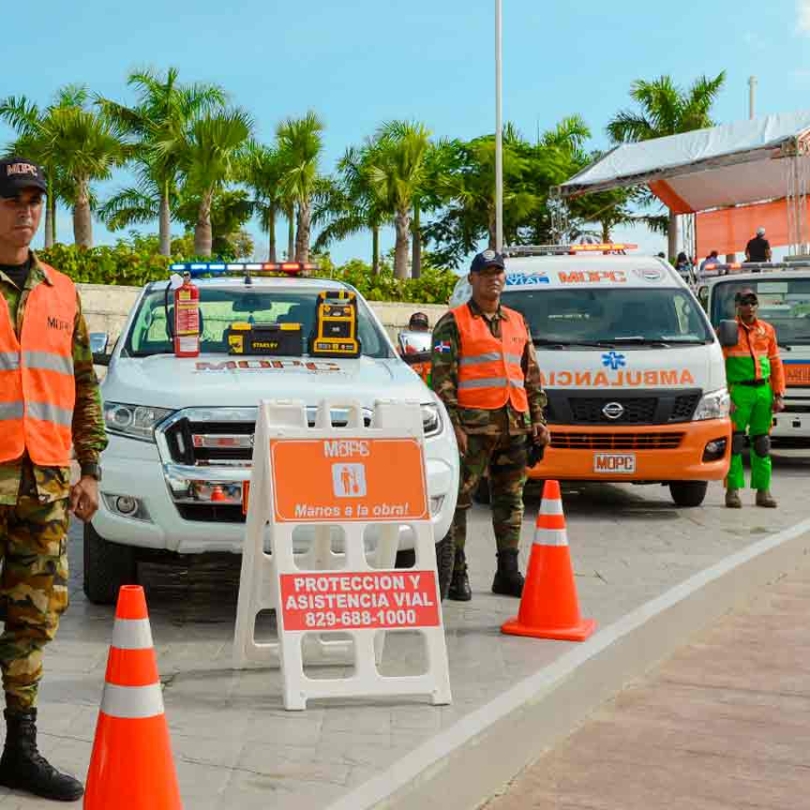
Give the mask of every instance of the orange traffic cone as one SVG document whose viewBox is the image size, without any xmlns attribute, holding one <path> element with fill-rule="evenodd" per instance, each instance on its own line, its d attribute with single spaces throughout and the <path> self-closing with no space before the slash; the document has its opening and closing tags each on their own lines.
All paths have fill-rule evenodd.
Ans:
<svg viewBox="0 0 810 810">
<path fill-rule="evenodd" d="M 213 487 L 211 492 L 210 499 L 211 502 L 219 502 L 227 500 L 227 498 L 221 486 L 217 485 Z"/>
<path fill-rule="evenodd" d="M 124 586 L 120 589 L 102 699 L 88 775 L 84 803 L 84 810 L 181 810 L 182 806 L 176 776 L 144 593 L 140 586 Z"/>
<path fill-rule="evenodd" d="M 559 481 L 547 480 L 544 486 L 541 508 L 536 521 L 536 528 L 523 592 L 517 617 L 506 622 L 501 628 L 502 633 L 558 640 L 583 641 L 593 633 L 596 627 L 595 620 L 581 618 L 568 545 L 566 525 L 562 505 Z"/>
</svg>

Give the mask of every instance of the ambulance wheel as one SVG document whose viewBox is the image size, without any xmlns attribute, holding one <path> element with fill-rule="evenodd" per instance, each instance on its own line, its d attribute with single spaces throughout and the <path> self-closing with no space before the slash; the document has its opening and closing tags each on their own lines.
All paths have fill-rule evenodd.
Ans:
<svg viewBox="0 0 810 810">
<path fill-rule="evenodd" d="M 91 524 L 85 524 L 83 542 L 84 571 L 83 576 L 83 590 L 89 601 L 95 604 L 113 604 L 117 599 L 120 586 L 128 584 L 136 584 L 136 571 L 135 550 L 130 547 L 108 541 L 97 533 Z"/>
<path fill-rule="evenodd" d="M 395 564 L 396 568 L 411 568 L 415 567 L 416 558 L 415 549 L 404 549 L 397 552 Z"/>
<path fill-rule="evenodd" d="M 487 505 L 491 504 L 491 494 L 488 476 L 482 476 L 473 497 L 474 501 L 480 504 Z"/>
<path fill-rule="evenodd" d="M 671 482 L 669 485 L 671 496 L 676 505 L 680 507 L 696 507 L 701 505 L 704 501 L 708 486 L 708 482 L 702 481 L 690 481 L 686 482 Z"/>
</svg>

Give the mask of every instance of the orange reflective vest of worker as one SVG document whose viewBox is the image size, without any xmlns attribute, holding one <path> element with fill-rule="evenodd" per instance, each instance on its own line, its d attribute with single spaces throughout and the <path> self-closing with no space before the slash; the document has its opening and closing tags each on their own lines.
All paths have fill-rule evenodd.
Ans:
<svg viewBox="0 0 810 810">
<path fill-rule="evenodd" d="M 75 384 L 72 355 L 74 326 L 77 308 L 75 287 L 70 278 L 43 264 L 49 279 L 37 285 L 29 293 L 25 306 L 21 334 L 18 339 L 5 299 L 0 295 L 0 464 L 20 459 L 26 452 L 35 465 L 69 467 L 72 439 L 72 421 L 75 402 Z"/>
<path fill-rule="evenodd" d="M 494 336 L 485 317 L 474 317 L 466 304 L 452 310 L 458 329 L 461 347 L 459 362 L 457 397 L 460 408 L 496 410 L 509 404 L 517 411 L 523 413 L 529 411 L 522 360 L 529 337 L 523 316 L 516 311 L 503 306 L 501 310 L 506 316 L 501 322 L 501 338 Z"/>
</svg>

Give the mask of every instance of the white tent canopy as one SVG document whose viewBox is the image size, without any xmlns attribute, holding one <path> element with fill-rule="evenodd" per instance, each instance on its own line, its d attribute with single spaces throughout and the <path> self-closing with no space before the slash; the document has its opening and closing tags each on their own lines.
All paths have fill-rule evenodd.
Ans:
<svg viewBox="0 0 810 810">
<path fill-rule="evenodd" d="M 810 110 L 769 116 L 618 147 L 559 187 L 561 196 L 570 197 L 622 187 L 650 185 L 655 194 L 676 213 L 692 213 L 710 209 L 789 197 L 800 197 L 805 194 L 810 165 L 806 147 L 810 144 Z"/>
</svg>

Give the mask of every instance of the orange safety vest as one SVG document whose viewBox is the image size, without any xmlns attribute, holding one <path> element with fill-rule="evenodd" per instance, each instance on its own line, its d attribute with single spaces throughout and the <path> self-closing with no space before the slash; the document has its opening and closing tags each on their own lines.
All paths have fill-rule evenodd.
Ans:
<svg viewBox="0 0 810 810">
<path fill-rule="evenodd" d="M 42 265 L 51 283 L 42 282 L 31 290 L 26 303 L 20 339 L 16 335 L 5 298 L 0 295 L 0 463 L 18 460 L 26 451 L 35 465 L 69 467 L 72 438 L 72 423 L 75 400 L 75 384 L 72 355 L 74 326 L 77 308 L 75 287 L 71 279 L 46 265 Z"/>
<path fill-rule="evenodd" d="M 509 403 L 517 412 L 526 413 L 529 409 L 521 362 L 529 337 L 522 315 L 516 311 L 503 306 L 501 310 L 507 317 L 501 321 L 501 338 L 494 337 L 484 316 L 475 318 L 466 304 L 452 310 L 459 332 L 461 347 L 461 355 L 459 359 L 458 402 L 461 408 L 496 410 Z"/>
</svg>

